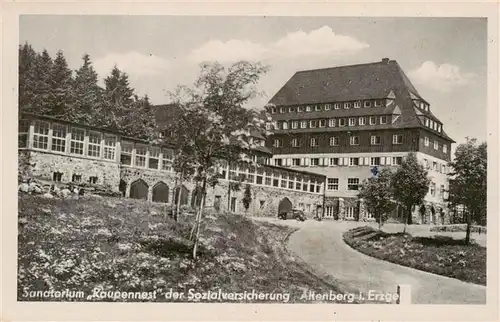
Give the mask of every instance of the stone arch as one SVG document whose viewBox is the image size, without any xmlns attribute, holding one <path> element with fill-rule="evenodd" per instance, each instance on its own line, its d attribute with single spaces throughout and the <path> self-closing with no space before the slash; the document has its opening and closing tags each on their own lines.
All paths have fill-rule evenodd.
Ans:
<svg viewBox="0 0 500 322">
<path fill-rule="evenodd" d="M 293 207 L 292 202 L 286 197 L 279 202 L 278 209 L 278 214 L 291 211 Z"/>
<path fill-rule="evenodd" d="M 152 195 L 152 201 L 155 202 L 168 203 L 169 199 L 169 194 L 170 190 L 168 185 L 161 181 L 160 181 L 153 186 Z"/>
<path fill-rule="evenodd" d="M 175 188 L 174 201 L 176 205 L 177 203 L 179 198 L 179 194 L 180 190 L 182 192 L 180 198 L 180 205 L 186 205 L 188 204 L 189 194 L 189 190 L 185 187 L 187 186 L 182 185 Z"/>
<path fill-rule="evenodd" d="M 142 199 L 147 200 L 148 198 L 148 190 L 149 188 L 147 184 L 144 180 L 140 179 L 138 179 L 131 184 L 130 189 L 130 198 L 137 199 Z"/>
<path fill-rule="evenodd" d="M 127 183 L 122 179 L 121 178 L 119 185 L 119 190 L 124 198 L 126 195 Z"/>
</svg>

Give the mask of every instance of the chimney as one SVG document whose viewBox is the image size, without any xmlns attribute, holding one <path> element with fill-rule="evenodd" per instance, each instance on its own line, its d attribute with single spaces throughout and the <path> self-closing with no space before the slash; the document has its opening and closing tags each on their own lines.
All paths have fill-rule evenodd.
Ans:
<svg viewBox="0 0 500 322">
<path fill-rule="evenodd" d="M 389 60 L 389 58 L 382 58 L 382 63 L 384 64 L 388 64 Z"/>
</svg>

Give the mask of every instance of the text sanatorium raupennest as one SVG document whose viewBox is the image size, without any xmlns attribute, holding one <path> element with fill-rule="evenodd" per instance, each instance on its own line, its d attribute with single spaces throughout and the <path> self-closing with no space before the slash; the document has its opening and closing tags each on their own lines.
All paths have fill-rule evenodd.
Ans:
<svg viewBox="0 0 500 322">
<path fill-rule="evenodd" d="M 94 288 L 91 293 L 86 294 L 85 292 L 66 289 L 61 291 L 57 290 L 46 290 L 42 291 L 26 290 L 23 291 L 23 299 L 31 298 L 60 299 L 104 300 L 136 300 L 141 301 L 148 300 L 152 301 L 164 299 L 170 301 L 190 301 L 194 302 L 205 301 L 215 301 L 228 302 L 232 301 L 243 302 L 263 301 L 278 302 L 289 302 L 291 298 L 291 293 L 276 293 L 260 292 L 255 290 L 251 290 L 240 292 L 227 292 L 221 289 L 206 291 L 201 291 L 194 289 L 190 289 L 186 291 L 176 291 L 171 288 L 166 290 L 162 289 L 156 289 L 151 291 L 135 292 L 131 292 L 107 290 L 100 288 Z M 397 301 L 399 297 L 397 293 L 384 293 L 371 290 L 366 293 L 340 293 L 332 291 L 328 292 L 316 292 L 312 290 L 304 289 L 302 293 L 296 295 L 298 300 L 305 301 L 318 301 L 352 303 L 356 299 L 365 301 L 382 302 L 392 302 Z"/>
</svg>

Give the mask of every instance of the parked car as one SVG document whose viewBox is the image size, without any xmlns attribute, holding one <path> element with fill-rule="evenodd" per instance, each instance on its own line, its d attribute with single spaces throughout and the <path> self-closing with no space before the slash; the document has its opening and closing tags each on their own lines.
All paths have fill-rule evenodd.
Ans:
<svg viewBox="0 0 500 322">
<path fill-rule="evenodd" d="M 303 211 L 298 209 L 293 209 L 287 212 L 283 212 L 278 214 L 278 218 L 284 220 L 291 219 L 295 219 L 301 221 L 305 221 L 307 218 Z"/>
</svg>

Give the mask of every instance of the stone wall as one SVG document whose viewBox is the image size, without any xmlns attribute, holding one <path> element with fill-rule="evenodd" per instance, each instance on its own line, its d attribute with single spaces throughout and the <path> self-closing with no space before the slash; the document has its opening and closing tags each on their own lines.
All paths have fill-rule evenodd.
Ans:
<svg viewBox="0 0 500 322">
<path fill-rule="evenodd" d="M 58 172 L 62 174 L 60 182 L 65 183 L 72 182 L 73 175 L 80 175 L 79 182 L 89 182 L 90 177 L 97 177 L 97 184 L 105 186 L 117 192 L 120 178 L 120 172 L 119 165 L 112 161 L 96 160 L 88 158 L 67 156 L 53 153 L 32 151 L 24 150 L 26 151 L 20 151 L 18 160 L 19 172 L 24 175 L 43 180 L 53 180 L 53 173 Z"/>
</svg>

